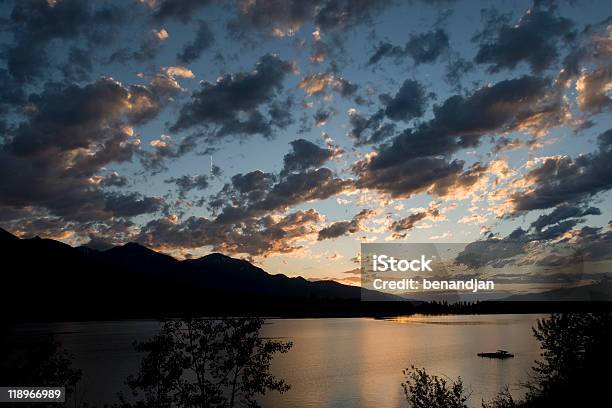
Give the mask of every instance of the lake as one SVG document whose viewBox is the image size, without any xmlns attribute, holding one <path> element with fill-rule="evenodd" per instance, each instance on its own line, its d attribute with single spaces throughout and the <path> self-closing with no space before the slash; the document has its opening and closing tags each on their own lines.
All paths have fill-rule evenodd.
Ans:
<svg viewBox="0 0 612 408">
<path fill-rule="evenodd" d="M 460 376 L 471 394 L 470 406 L 479 406 L 483 398 L 488 399 L 508 385 L 514 396 L 523 395 L 519 384 L 528 379 L 530 367 L 539 356 L 538 344 L 533 337 L 531 328 L 542 315 L 453 315 L 449 316 L 413 316 L 384 320 L 364 318 L 326 319 L 268 319 L 264 327 L 262 335 L 292 341 L 294 346 L 287 354 L 276 357 L 273 364 L 273 373 L 287 381 L 292 387 L 285 395 L 271 394 L 260 399 L 264 407 L 391 407 L 406 406 L 401 385 L 403 378 L 402 370 L 412 365 L 426 368 L 429 373 L 454 378 Z M 156 334 L 160 324 L 152 320 L 83 322 L 22 324 L 15 329 L 21 334 L 54 333 L 65 348 L 75 356 L 74 364 L 83 371 L 83 377 L 75 396 L 78 405 L 84 402 L 100 406 L 115 401 L 117 391 L 129 391 L 123 384 L 126 377 L 138 370 L 140 356 L 133 351 L 132 343 L 136 340 L 142 341 Z M 515 354 L 515 358 L 503 360 L 478 358 L 475 353 L 505 349 Z"/>
</svg>

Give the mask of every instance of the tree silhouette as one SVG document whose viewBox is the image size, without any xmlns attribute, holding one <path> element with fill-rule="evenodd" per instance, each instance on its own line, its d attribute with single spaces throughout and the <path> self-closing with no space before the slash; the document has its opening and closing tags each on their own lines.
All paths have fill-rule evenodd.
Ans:
<svg viewBox="0 0 612 408">
<path fill-rule="evenodd" d="M 0 347 L 3 351 L 0 355 L 0 383 L 4 386 L 20 386 L 65 387 L 67 399 L 74 391 L 77 383 L 81 377 L 81 371 L 72 366 L 73 357 L 52 335 L 16 336 L 5 333 L 0 336 Z M 31 403 L 24 402 L 17 404 L 21 407 L 56 407 L 58 403 L 52 402 L 48 403 L 40 402 Z"/>
<path fill-rule="evenodd" d="M 493 399 L 482 403 L 483 408 L 551 407 L 580 407 L 603 406 L 601 402 L 609 400 L 609 384 L 608 373 L 612 364 L 612 313 L 574 313 L 554 314 L 547 318 L 539 320 L 533 332 L 541 347 L 541 360 L 536 361 L 532 369 L 532 377 L 524 386 L 528 389 L 524 399 L 520 401 L 514 400 L 507 387 Z M 450 407 L 455 408 L 464 407 L 469 396 L 465 395 L 461 379 L 449 384 L 443 379 L 427 374 L 426 369 L 413 369 L 404 371 L 408 381 L 402 383 L 409 405 L 414 408 Z"/>
<path fill-rule="evenodd" d="M 413 366 L 411 368 L 403 371 L 407 381 L 401 384 L 410 408 L 467 408 L 466 402 L 469 397 L 464 390 L 462 381 L 460 377 L 455 381 L 448 382 L 444 379 L 437 376 L 428 374 L 425 369 L 420 369 Z"/>
<path fill-rule="evenodd" d="M 534 330 L 534 336 L 540 343 L 542 350 L 542 360 L 535 363 L 533 379 L 526 384 L 529 390 L 526 399 L 528 403 L 540 406 L 566 406 L 573 403 L 583 406 L 596 406 L 599 398 L 609 398 L 609 382 L 607 374 L 612 364 L 612 313 L 572 313 L 568 314 L 556 314 L 547 319 L 540 320 Z"/>
<path fill-rule="evenodd" d="M 288 352 L 292 343 L 262 338 L 260 333 L 264 320 L 257 318 L 224 318 L 220 319 L 191 319 L 165 321 L 158 335 L 149 340 L 135 345 L 136 351 L 148 353 L 142 360 L 139 374 L 128 378 L 127 383 L 134 393 L 132 402 L 120 394 L 120 407 L 195 407 L 199 408 L 220 407 L 259 407 L 256 397 L 270 391 L 286 392 L 289 388 L 285 381 L 270 374 L 270 365 L 275 354 Z"/>
<path fill-rule="evenodd" d="M 523 401 L 514 401 L 506 390 L 488 403 L 483 403 L 483 407 L 490 408 L 534 407 L 557 407 L 602 406 L 601 401 L 609 400 L 609 381 L 607 373 L 612 365 L 612 351 L 609 347 L 612 343 L 612 313 L 568 313 L 564 314 L 555 314 L 547 318 L 539 320 L 533 331 L 542 348 L 541 357 L 532 368 L 533 376 L 525 385 L 528 392 Z"/>
</svg>

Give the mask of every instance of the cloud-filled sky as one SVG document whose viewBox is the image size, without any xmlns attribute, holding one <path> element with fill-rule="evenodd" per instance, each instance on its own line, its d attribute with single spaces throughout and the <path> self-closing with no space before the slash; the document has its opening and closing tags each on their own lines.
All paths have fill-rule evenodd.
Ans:
<svg viewBox="0 0 612 408">
<path fill-rule="evenodd" d="M 522 255 L 522 262 L 549 266 L 560 262 L 552 247 L 568 242 L 590 260 L 610 260 L 612 205 L 612 6 L 609 1 L 515 1 L 511 2 L 352 0 L 133 0 L 111 1 L 59 0 L 1 1 L 0 11 L 0 226 L 23 237 L 38 235 L 101 249 L 132 240 L 179 257 L 195 257 L 216 251 L 253 260 L 271 272 L 354 283 L 360 242 L 472 242 L 490 256 L 469 257 L 464 264 L 490 263 Z M 520 242 L 518 252 L 500 253 L 485 246 L 489 243 Z"/>
</svg>

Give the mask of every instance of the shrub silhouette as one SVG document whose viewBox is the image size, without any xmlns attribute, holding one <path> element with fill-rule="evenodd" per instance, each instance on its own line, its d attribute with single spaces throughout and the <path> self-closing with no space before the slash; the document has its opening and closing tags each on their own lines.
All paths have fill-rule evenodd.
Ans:
<svg viewBox="0 0 612 408">
<path fill-rule="evenodd" d="M 131 400 L 120 394 L 120 407 L 235 407 L 239 406 L 258 407 L 256 397 L 270 391 L 286 392 L 289 388 L 285 381 L 270 374 L 270 364 L 275 354 L 288 352 L 292 343 L 261 338 L 260 332 L 264 320 L 256 318 L 224 318 L 220 319 L 199 319 L 171 320 L 164 323 L 159 334 L 149 340 L 135 345 L 136 351 L 148 353 L 142 360 L 139 373 L 128 378 L 127 383 L 134 393 Z"/>
<path fill-rule="evenodd" d="M 420 369 L 412 366 L 411 369 L 403 370 L 406 380 L 402 385 L 405 395 L 411 408 L 467 408 L 466 402 L 470 396 L 465 393 L 462 381 L 460 377 L 455 381 L 448 382 L 444 379 L 437 376 L 428 374 L 425 369 Z"/>
</svg>

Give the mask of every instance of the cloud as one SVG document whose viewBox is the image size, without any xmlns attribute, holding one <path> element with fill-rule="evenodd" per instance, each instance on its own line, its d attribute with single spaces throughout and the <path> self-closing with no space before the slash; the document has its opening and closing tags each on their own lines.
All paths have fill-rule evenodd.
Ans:
<svg viewBox="0 0 612 408">
<path fill-rule="evenodd" d="M 167 76 L 168 77 L 173 78 L 177 77 L 186 78 L 194 78 L 194 76 L 193 72 L 189 69 L 185 67 L 181 66 L 172 66 L 168 67 L 165 67 L 163 70 Z"/>
<path fill-rule="evenodd" d="M 520 130 L 531 131 L 541 135 L 548 128 L 558 124 L 564 118 L 565 106 L 559 106 L 556 98 L 553 103 L 548 101 L 551 89 L 547 80 L 525 76 L 516 79 L 506 80 L 479 89 L 469 96 L 454 95 L 434 108 L 434 118 L 413 128 L 407 129 L 373 154 L 355 164 L 352 170 L 358 175 L 357 186 L 387 192 L 396 197 L 407 197 L 413 194 L 429 190 L 433 193 L 443 196 L 456 187 L 474 185 L 484 169 L 476 167 L 462 174 L 464 161 L 458 160 L 449 161 L 446 157 L 460 150 L 478 146 L 482 137 L 489 134 Z"/>
<path fill-rule="evenodd" d="M 14 41 L 7 49 L 5 56 L 8 70 L 12 77 L 20 83 L 35 80 L 50 73 L 47 53 L 49 45 L 55 41 L 75 41 L 84 40 L 89 46 L 102 47 L 110 41 L 101 42 L 97 41 L 102 37 L 111 38 L 113 29 L 124 20 L 126 11 L 116 6 L 110 6 L 106 4 L 100 7 L 93 7 L 92 3 L 78 0 L 65 0 L 57 2 L 51 2 L 43 0 L 33 1 L 16 1 L 11 11 L 7 26 L 13 35 Z"/>
<path fill-rule="evenodd" d="M 290 207 L 303 203 L 318 200 L 322 200 L 338 194 L 354 190 L 354 180 L 338 178 L 330 169 L 320 166 L 330 159 L 341 152 L 330 140 L 326 138 L 326 149 L 319 147 L 301 138 L 291 143 L 292 149 L 285 157 L 283 169 L 277 174 L 256 170 L 246 173 L 239 173 L 231 177 L 230 182 L 225 184 L 218 193 L 210 197 L 207 203 L 209 209 L 217 216 L 216 220 L 225 224 L 238 224 L 250 219 L 260 218 L 272 214 L 285 213 Z"/>
<path fill-rule="evenodd" d="M 421 117 L 424 113 L 428 98 L 425 92 L 424 86 L 417 81 L 413 80 L 405 80 L 397 93 L 393 96 L 383 94 L 380 98 L 385 106 L 384 112 L 387 117 L 392 120 L 401 120 L 408 121 L 414 118 Z"/>
<path fill-rule="evenodd" d="M 283 157 L 283 169 L 281 173 L 284 174 L 295 171 L 303 171 L 308 169 L 320 167 L 326 162 L 340 153 L 330 148 L 322 148 L 313 143 L 303 139 L 298 139 L 291 142 L 292 150 Z"/>
<path fill-rule="evenodd" d="M 282 87 L 285 76 L 294 70 L 292 64 L 284 61 L 275 56 L 269 54 L 260 58 L 253 71 L 233 74 L 227 74 L 221 77 L 214 83 L 203 81 L 200 90 L 193 92 L 192 100 L 181 107 L 178 118 L 171 127 L 171 131 L 181 131 L 196 127 L 214 127 L 214 137 L 219 138 L 230 135 L 245 135 L 260 134 L 268 137 L 272 135 L 274 123 L 263 115 L 259 108 L 273 102 Z"/>
<path fill-rule="evenodd" d="M 462 172 L 464 162 L 460 160 L 449 161 L 439 157 L 423 157 L 402 161 L 390 166 L 378 166 L 375 156 L 359 161 L 353 165 L 353 171 L 358 177 L 356 184 L 358 188 L 369 189 L 387 193 L 393 197 L 406 197 L 429 190 L 437 181 L 455 177 Z"/>
<path fill-rule="evenodd" d="M 100 185 L 107 187 L 124 187 L 128 185 L 128 179 L 124 176 L 123 176 L 116 172 L 113 172 L 107 176 L 100 178 Z"/>
<path fill-rule="evenodd" d="M 470 243 L 455 257 L 455 262 L 460 265 L 464 265 L 470 268 L 477 269 L 488 265 L 495 268 L 501 268 L 513 262 L 516 258 L 526 254 L 526 243 L 525 236 L 526 232 L 520 228 L 518 228 L 506 237 L 502 238 L 491 237 L 485 240 Z"/>
<path fill-rule="evenodd" d="M 241 254 L 265 257 L 277 254 L 296 252 L 302 248 L 300 241 L 308 241 L 317 231 L 317 226 L 324 218 L 314 210 L 297 211 L 280 217 L 268 215 L 260 218 L 247 219 L 238 226 L 231 223 L 226 223 L 219 219 L 212 220 L 201 217 L 191 217 L 180 223 L 173 219 L 163 218 L 151 221 L 144 226 L 136 239 L 145 245 L 160 249 L 211 247 L 215 251 L 219 251 L 230 255 Z"/>
<path fill-rule="evenodd" d="M 317 239 L 320 241 L 328 239 L 331 239 L 346 235 L 353 234 L 359 231 L 362 227 L 363 222 L 372 215 L 375 214 L 375 210 L 365 209 L 356 214 L 350 221 L 341 221 L 335 222 L 319 230 Z"/>
<path fill-rule="evenodd" d="M 416 224 L 424 220 L 439 220 L 444 218 L 444 217 L 439 208 L 441 203 L 432 202 L 426 209 L 418 209 L 411 214 L 409 216 L 393 222 L 389 227 L 390 230 L 394 232 L 394 238 L 403 238 L 406 236 L 405 232 L 413 229 Z"/>
<path fill-rule="evenodd" d="M 533 276 L 540 276 L 543 282 L 547 279 L 543 277 L 542 270 L 558 281 L 565 277 L 569 279 L 576 279 L 575 273 L 582 275 L 582 269 L 586 263 L 611 260 L 612 246 L 612 231 L 585 226 L 579 229 L 572 229 L 580 220 L 568 220 L 560 222 L 554 226 L 545 230 L 529 232 L 518 228 L 504 238 L 488 237 L 487 239 L 470 243 L 455 258 L 456 263 L 472 268 L 480 268 L 488 266 L 495 268 L 502 268 L 506 266 L 517 266 L 523 268 L 547 268 L 537 269 L 535 273 L 528 272 L 520 274 L 530 280 L 534 280 Z M 592 279 L 589 275 L 585 275 L 585 279 Z M 572 267 L 568 269 L 562 269 L 566 267 Z"/>
<path fill-rule="evenodd" d="M 332 110 L 328 110 L 321 108 L 319 108 L 315 113 L 313 116 L 316 126 L 320 127 L 325 125 L 329 119 L 334 113 Z"/>
<path fill-rule="evenodd" d="M 28 102 L 30 108 L 23 120 L 11 130 L 10 135 L 0 147 L 0 207 L 32 207 L 41 213 L 62 218 L 66 220 L 100 221 L 158 211 L 162 205 L 161 199 L 134 193 L 107 192 L 106 187 L 120 187 L 125 184 L 121 176 L 112 174 L 106 177 L 99 175 L 108 164 L 129 162 L 139 150 L 140 141 L 134 134 L 132 124 L 149 121 L 164 107 L 166 90 L 162 91 L 157 83 L 146 86 L 126 86 L 110 78 L 101 78 L 94 82 L 83 86 L 55 83 L 49 83 L 41 93 L 30 95 Z"/>
<path fill-rule="evenodd" d="M 601 211 L 595 207 L 590 207 L 586 208 L 582 206 L 566 204 L 565 203 L 558 206 L 550 213 L 539 216 L 530 226 L 538 231 L 541 231 L 545 228 L 558 223 L 566 219 L 582 217 L 589 215 L 600 215 Z"/>
<path fill-rule="evenodd" d="M 172 177 L 166 180 L 165 179 L 165 183 L 170 183 L 175 184 L 178 188 L 179 198 L 183 199 L 186 197 L 187 193 L 193 190 L 205 190 L 209 185 L 209 177 L 206 175 L 198 175 L 194 176 L 184 175 L 179 177 Z"/>
<path fill-rule="evenodd" d="M 154 59 L 162 49 L 163 45 L 169 37 L 169 33 L 162 27 L 158 29 L 152 29 L 145 38 L 141 41 L 139 46 L 135 48 L 125 47 L 120 48 L 112 53 L 108 59 L 107 63 L 111 64 L 116 63 L 127 64 L 133 60 L 137 62 L 146 62 Z"/>
<path fill-rule="evenodd" d="M 298 85 L 299 88 L 304 90 L 308 96 L 323 94 L 330 88 L 338 93 L 342 96 L 346 97 L 354 95 L 358 88 L 358 86 L 333 73 L 316 73 L 306 75 L 300 82 Z"/>
<path fill-rule="evenodd" d="M 189 64 L 198 60 L 202 54 L 202 52 L 211 47 L 214 41 L 214 35 L 205 21 L 200 20 L 198 23 L 198 28 L 196 31 L 194 39 L 189 43 L 184 46 L 181 52 L 176 56 L 182 63 Z"/>
<path fill-rule="evenodd" d="M 15 109 L 26 101 L 26 95 L 22 86 L 14 80 L 7 70 L 3 69 L 0 69 L 0 118 L 9 111 Z"/>
<path fill-rule="evenodd" d="M 550 128 L 566 123 L 571 119 L 569 105 L 560 88 L 546 79 L 530 76 L 523 76 L 519 78 L 501 81 L 493 85 L 488 85 L 478 89 L 469 95 L 454 95 L 433 108 L 434 118 L 428 121 L 406 130 L 392 140 L 391 144 L 379 153 L 378 161 L 395 161 L 401 158 L 420 157 L 434 155 L 449 155 L 459 150 L 478 146 L 482 137 L 488 134 L 522 131 L 537 137 L 545 135 Z M 363 126 L 374 129 L 381 126 L 382 112 L 377 112 Z M 364 128 L 357 127 L 353 135 L 363 139 Z"/>
<path fill-rule="evenodd" d="M 349 135 L 357 146 L 371 144 L 379 143 L 391 137 L 395 132 L 396 128 L 395 124 L 389 123 L 383 123 L 384 117 L 384 110 L 382 109 L 368 117 L 357 112 L 356 108 L 348 111 L 349 117 L 349 124 L 351 125 L 351 129 Z"/>
<path fill-rule="evenodd" d="M 612 155 L 612 130 L 608 130 L 598 136 L 598 151 L 579 156 L 574 159 L 564 156 L 558 156 L 547 158 L 537 167 L 528 172 L 520 182 L 528 188 L 511 195 L 510 201 L 515 213 L 533 210 L 550 208 L 562 203 L 573 203 L 585 200 L 600 192 L 609 190 L 612 186 L 612 163 L 609 159 Z"/>
<path fill-rule="evenodd" d="M 171 91 L 163 84 L 154 80 L 149 86 L 125 86 L 111 78 L 100 78 L 95 82 L 82 87 L 77 85 L 49 84 L 41 94 L 30 96 L 29 103 L 36 107 L 28 121 L 20 124 L 10 144 L 11 150 L 20 156 L 36 154 L 52 150 L 66 151 L 89 147 L 93 142 L 112 140 L 125 134 L 122 123 L 144 123 L 157 115 L 163 106 L 164 96 L 177 91 L 174 87 Z"/>
<path fill-rule="evenodd" d="M 349 109 L 349 122 L 352 127 L 348 135 L 354 139 L 356 146 L 377 143 L 381 142 L 394 134 L 396 128 L 395 124 L 383 122 L 385 118 L 395 121 L 409 121 L 423 115 L 430 96 L 425 94 L 425 88 L 420 82 L 409 79 L 404 81 L 400 88 L 394 96 L 387 94 L 383 94 L 379 96 L 380 101 L 385 107 L 380 109 L 376 112 L 368 117 L 359 113 L 354 109 Z"/>
<path fill-rule="evenodd" d="M 556 59 L 558 55 L 558 45 L 560 41 L 567 42 L 573 39 L 573 22 L 566 18 L 555 15 L 554 10 L 543 10 L 536 7 L 527 11 L 516 24 L 512 25 L 508 23 L 501 24 L 492 39 L 481 41 L 474 62 L 481 64 L 489 64 L 489 72 L 498 72 L 504 69 L 513 69 L 521 62 L 527 63 L 533 72 L 539 73 L 548 68 Z"/>
<path fill-rule="evenodd" d="M 208 0 L 160 0 L 153 3 L 154 6 L 153 17 L 158 20 L 172 19 L 176 19 L 184 23 L 189 21 L 198 10 L 209 5 L 210 1 Z"/>
<path fill-rule="evenodd" d="M 472 71 L 474 67 L 473 63 L 459 56 L 450 57 L 448 63 L 446 64 L 445 71 L 444 80 L 451 85 L 452 85 L 454 90 L 458 90 L 461 89 L 461 81 L 464 76 L 468 73 Z"/>
<path fill-rule="evenodd" d="M 249 31 L 253 31 L 268 35 L 282 37 L 296 34 L 304 24 L 311 23 L 316 27 L 324 31 L 345 30 L 370 19 L 392 2 L 385 0 L 291 0 L 280 2 L 273 0 L 263 0 L 255 1 L 241 0 L 238 7 L 239 13 L 237 17 L 229 23 L 230 30 L 239 35 L 244 35 Z"/>
<path fill-rule="evenodd" d="M 584 112 L 595 113 L 612 110 L 612 98 L 610 95 L 612 91 L 612 62 L 603 68 L 596 69 L 590 72 L 585 70 L 580 75 L 576 83 L 576 89 L 578 93 L 576 99 L 580 110 Z"/>
<path fill-rule="evenodd" d="M 370 57 L 367 64 L 372 65 L 376 64 L 384 58 L 390 57 L 395 59 L 398 61 L 406 56 L 406 51 L 404 47 L 396 46 L 388 42 L 379 42 L 374 52 Z"/>
<path fill-rule="evenodd" d="M 442 53 L 448 49 L 449 45 L 449 39 L 447 33 L 441 29 L 436 29 L 434 30 L 416 35 L 412 34 L 406 45 L 405 50 L 408 55 L 412 57 L 416 64 L 435 62 Z"/>
<path fill-rule="evenodd" d="M 434 63 L 449 47 L 449 38 L 447 33 L 442 29 L 435 29 L 430 31 L 418 34 L 411 34 L 409 39 L 403 47 L 392 44 L 388 42 L 379 42 L 374 52 L 369 59 L 367 65 L 373 65 L 378 63 L 384 58 L 393 58 L 397 64 L 401 62 L 408 56 L 411 57 L 416 65 L 426 63 Z"/>
<path fill-rule="evenodd" d="M 312 169 L 301 172 L 294 172 L 280 178 L 273 174 L 255 171 L 244 174 L 240 173 L 232 177 L 231 183 L 226 185 L 208 204 L 213 210 L 220 209 L 218 217 L 226 222 L 237 222 L 247 218 L 258 217 L 271 212 L 283 212 L 292 206 L 306 202 L 325 199 L 338 194 L 349 191 L 353 188 L 353 180 L 345 180 L 334 176 L 331 170 L 324 168 Z"/>
</svg>

